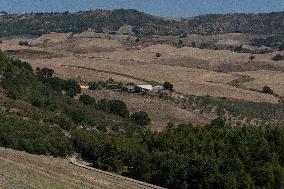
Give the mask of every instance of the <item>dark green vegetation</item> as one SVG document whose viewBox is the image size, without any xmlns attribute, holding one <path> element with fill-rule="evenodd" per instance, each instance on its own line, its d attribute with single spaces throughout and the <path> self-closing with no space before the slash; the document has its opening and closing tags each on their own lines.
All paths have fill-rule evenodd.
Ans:
<svg viewBox="0 0 284 189">
<path fill-rule="evenodd" d="M 251 41 L 251 45 L 256 46 L 260 46 L 258 47 L 263 46 L 272 47 L 276 48 L 281 51 L 284 50 L 284 36 L 282 35 L 278 35 L 270 37 L 269 37 L 257 39 L 255 39 Z"/>
<path fill-rule="evenodd" d="M 272 59 L 272 60 L 277 61 L 279 61 L 284 60 L 284 56 L 280 54 L 275 55 Z"/>
<path fill-rule="evenodd" d="M 0 118 L 1 123 L 0 126 L 0 146 L 7 147 L 19 150 L 23 150 L 35 154 L 48 154 L 54 156 L 65 156 L 69 154 L 71 150 L 71 144 L 68 138 L 64 136 L 64 134 L 60 128 L 56 126 L 48 126 L 47 124 L 34 120 L 25 120 L 16 115 L 12 115 L 1 113 Z"/>
<path fill-rule="evenodd" d="M 54 71 L 46 68 L 42 69 L 36 69 L 35 74 L 31 66 L 27 63 L 18 60 L 14 60 L 3 55 L 0 55 L 0 68 L 1 78 L 0 83 L 1 89 L 0 96 L 1 100 L 0 145 L 39 154 L 50 154 L 56 156 L 65 156 L 71 152 L 71 141 L 69 140 L 70 132 L 80 126 L 90 129 L 97 129 L 102 131 L 121 132 L 127 134 L 131 134 L 143 129 L 143 128 L 133 123 L 129 117 L 125 116 L 125 111 L 128 111 L 127 107 L 122 107 L 125 109 L 120 109 L 120 102 L 110 107 L 112 111 L 107 113 L 99 110 L 95 105 L 95 99 L 89 99 L 85 96 L 81 96 L 80 101 L 74 99 L 69 97 L 78 93 L 78 85 L 75 81 L 69 80 L 63 80 L 59 78 L 53 77 Z M 117 114 L 122 116 L 117 116 L 111 113 Z"/>
<path fill-rule="evenodd" d="M 26 41 L 20 41 L 18 44 L 21 46 L 30 46 L 28 42 Z"/>
<path fill-rule="evenodd" d="M 161 57 L 161 53 L 156 53 L 156 57 L 158 58 Z"/>
<path fill-rule="evenodd" d="M 151 120 L 146 112 L 142 112 L 142 111 L 140 112 L 136 112 L 131 115 L 131 119 L 137 124 L 143 126 L 145 126 L 149 124 Z"/>
<path fill-rule="evenodd" d="M 270 87 L 266 86 L 264 86 L 262 92 L 264 93 L 271 94 L 271 96 L 274 92 Z"/>
<path fill-rule="evenodd" d="M 89 84 L 89 88 L 90 90 L 94 90 L 98 88 L 98 87 L 97 83 L 93 82 L 92 82 L 90 83 Z"/>
<path fill-rule="evenodd" d="M 204 128 L 193 127 L 191 124 L 181 125 L 175 129 L 169 129 L 160 133 L 145 132 L 131 137 L 105 135 L 87 131 L 76 132 L 73 139 L 77 150 L 86 158 L 93 162 L 94 166 L 105 170 L 119 172 L 130 177 L 170 188 L 237 188 L 241 189 L 268 188 L 279 189 L 284 187 L 284 129 L 273 127 L 245 127 L 231 128 L 225 125 L 224 119 L 218 118 L 210 125 Z"/>
<path fill-rule="evenodd" d="M 125 103 L 119 100 L 111 100 L 103 99 L 98 102 L 97 107 L 100 110 L 108 113 L 112 113 L 126 118 L 129 117 L 129 111 Z"/>
<path fill-rule="evenodd" d="M 267 34 L 283 34 L 284 26 L 282 21 L 284 18 L 284 12 L 261 14 L 248 14 L 206 15 L 190 18 L 191 19 L 171 20 L 165 19 L 153 16 L 133 10 L 127 10 L 119 9 L 111 11 L 105 10 L 90 11 L 74 13 L 44 13 L 22 14 L 5 14 L 0 17 L 0 37 L 15 35 L 40 35 L 52 32 L 72 32 L 77 33 L 85 31 L 89 28 L 95 28 L 97 32 L 101 32 L 105 28 L 109 28 L 115 33 L 119 28 L 125 24 L 133 26 L 133 31 L 139 36 L 154 35 L 173 35 L 185 37 L 184 33 L 206 34 L 229 33 L 239 32 L 244 33 Z"/>
<path fill-rule="evenodd" d="M 168 82 L 165 82 L 163 85 L 164 89 L 169 90 L 173 90 L 173 86 L 174 87 L 172 83 Z"/>
</svg>

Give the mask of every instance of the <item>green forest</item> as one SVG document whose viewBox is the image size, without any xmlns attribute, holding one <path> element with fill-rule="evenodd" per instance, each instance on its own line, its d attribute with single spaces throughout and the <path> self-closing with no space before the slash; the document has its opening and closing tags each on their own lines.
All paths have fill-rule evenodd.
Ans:
<svg viewBox="0 0 284 189">
<path fill-rule="evenodd" d="M 161 132 L 148 131 L 146 126 L 151 121 L 146 112 L 130 112 L 124 102 L 116 100 L 97 100 L 85 94 L 82 94 L 77 82 L 73 80 L 64 80 L 54 76 L 54 71 L 46 68 L 33 70 L 28 63 L 13 59 L 0 54 L 0 97 L 1 101 L 0 128 L 0 146 L 24 151 L 35 154 L 50 155 L 56 157 L 65 157 L 76 152 L 84 159 L 90 161 L 94 167 L 169 188 L 180 188 L 199 189 L 208 188 L 241 189 L 245 188 L 252 189 L 284 189 L 284 127 L 271 125 L 258 127 L 246 125 L 235 127 L 228 125 L 223 117 L 218 117 L 210 124 L 196 127 L 189 123 L 180 125 L 169 124 L 167 129 Z"/>
</svg>

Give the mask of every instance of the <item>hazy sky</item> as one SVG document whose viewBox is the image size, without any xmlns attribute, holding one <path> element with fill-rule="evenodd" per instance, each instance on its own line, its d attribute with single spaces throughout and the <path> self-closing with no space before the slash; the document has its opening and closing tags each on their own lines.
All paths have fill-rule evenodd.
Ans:
<svg viewBox="0 0 284 189">
<path fill-rule="evenodd" d="M 68 11 L 72 12 L 76 11 L 103 8 L 111 9 L 116 8 L 131 8 L 155 15 L 162 16 L 168 16 L 185 17 L 209 13 L 250 12 L 267 12 L 284 11 L 284 0 L 0 0 L 0 11 L 15 12 L 59 12 Z"/>
</svg>

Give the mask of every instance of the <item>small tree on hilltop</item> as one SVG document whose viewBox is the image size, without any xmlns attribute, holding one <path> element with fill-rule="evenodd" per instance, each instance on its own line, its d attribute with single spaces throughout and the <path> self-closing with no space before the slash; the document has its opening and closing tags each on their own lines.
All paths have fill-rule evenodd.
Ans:
<svg viewBox="0 0 284 189">
<path fill-rule="evenodd" d="M 277 61 L 284 60 L 284 55 L 279 54 L 275 55 L 272 59 L 272 60 Z"/>
<path fill-rule="evenodd" d="M 262 92 L 268 94 L 273 94 L 274 92 L 270 87 L 266 86 L 264 86 Z"/>
<path fill-rule="evenodd" d="M 131 119 L 137 124 L 143 126 L 145 126 L 149 124 L 151 120 L 146 112 L 139 111 L 141 112 L 136 112 L 131 115 Z"/>
<path fill-rule="evenodd" d="M 177 47 L 180 48 L 184 47 L 184 44 L 182 40 L 179 40 L 178 43 Z"/>
<path fill-rule="evenodd" d="M 30 43 L 29 45 L 28 41 L 21 41 L 17 44 L 21 46 L 26 46 L 30 47 Z"/>
<path fill-rule="evenodd" d="M 252 63 L 253 61 L 256 57 L 253 55 L 252 54 L 249 58 Z"/>
<path fill-rule="evenodd" d="M 173 90 L 173 84 L 170 83 L 170 82 L 166 82 L 163 84 L 164 88 L 164 89 L 169 90 Z"/>
</svg>

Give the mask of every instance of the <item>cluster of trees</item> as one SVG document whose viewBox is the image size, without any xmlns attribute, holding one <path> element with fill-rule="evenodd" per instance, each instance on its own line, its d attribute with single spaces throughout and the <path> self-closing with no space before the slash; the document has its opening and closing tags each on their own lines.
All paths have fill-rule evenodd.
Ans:
<svg viewBox="0 0 284 189">
<path fill-rule="evenodd" d="M 134 32 L 138 35 L 151 35 L 155 34 L 168 35 L 168 34 L 177 35 L 181 33 L 177 27 L 175 21 L 169 21 L 153 17 L 153 16 L 139 12 L 135 10 L 128 10 L 118 9 L 111 11 L 93 11 L 73 13 L 43 13 L 27 14 L 27 18 L 19 19 L 19 15 L 8 14 L 0 20 L 0 36 L 25 35 L 40 35 L 52 32 L 64 33 L 69 32 L 77 33 L 85 31 L 89 28 L 96 28 L 96 32 L 102 32 L 104 28 L 108 28 L 113 31 L 109 33 L 115 33 L 119 28 L 125 24 L 134 26 L 133 32 Z"/>
<path fill-rule="evenodd" d="M 76 81 L 72 80 L 64 80 L 57 77 L 53 77 L 54 71 L 54 70 L 48 68 L 44 68 L 40 69 L 41 68 L 36 68 L 35 73 L 38 79 L 44 83 L 51 86 L 54 90 L 59 91 L 59 92 L 64 91 L 68 96 L 73 97 L 80 93 L 81 93 L 81 88 L 79 84 Z"/>
<path fill-rule="evenodd" d="M 166 130 L 160 133 L 155 133 L 148 131 L 131 137 L 121 136 L 114 136 L 99 134 L 95 132 L 83 131 L 75 133 L 73 139 L 75 148 L 85 158 L 93 162 L 94 166 L 104 170 L 120 172 L 124 175 L 137 179 L 170 188 L 252 188 L 284 188 L 284 129 L 279 127 L 240 127 L 236 128 L 226 127 L 225 121 L 220 117 L 212 122 L 212 124 L 205 127 L 193 127 L 191 124 L 181 125 L 176 128 Z"/>
<path fill-rule="evenodd" d="M 0 146 L 4 147 L 11 148 L 18 150 L 23 150 L 30 153 L 37 154 L 46 154 L 54 156 L 60 156 L 64 157 L 70 153 L 72 149 L 72 145 L 70 140 L 65 136 L 60 127 L 55 126 L 51 127 L 45 124 L 41 123 L 37 121 L 29 120 L 24 120 L 14 115 L 0 114 Z"/>
<path fill-rule="evenodd" d="M 11 108 L 16 108 L 20 117 L 25 117 L 39 121 L 44 122 L 48 125 L 57 125 L 65 130 L 69 130 L 81 126 L 89 128 L 96 128 L 103 131 L 109 130 L 113 130 L 113 132 L 118 132 L 133 133 L 144 128 L 140 127 L 127 117 L 113 115 L 112 112 L 104 112 L 97 108 L 93 108 L 90 104 L 96 104 L 95 100 L 87 96 L 82 96 L 81 99 L 84 103 L 79 102 L 75 99 L 71 98 L 81 92 L 80 86 L 74 80 L 64 80 L 53 76 L 55 71 L 47 68 L 33 70 L 31 66 L 27 63 L 12 59 L 0 54 L 0 73 L 2 76 L 0 82 L 1 90 L 7 95 L 4 99 L 7 111 Z M 114 114 L 123 114 L 121 109 L 112 106 L 112 111 L 118 111 Z"/>
<path fill-rule="evenodd" d="M 83 103 L 87 105 L 89 105 L 97 109 L 107 113 L 111 113 L 122 117 L 124 118 L 128 118 L 138 125 L 143 126 L 145 126 L 149 124 L 151 120 L 146 112 L 136 112 L 130 115 L 127 105 L 122 101 L 120 100 L 111 100 L 103 99 L 99 101 L 96 104 L 96 100 L 92 97 L 86 94 L 84 94 L 80 96 L 79 100 Z"/>
<path fill-rule="evenodd" d="M 266 86 L 264 86 L 262 92 L 268 94 L 272 94 L 270 95 L 274 94 L 274 92 L 270 87 Z"/>
<path fill-rule="evenodd" d="M 260 38 L 252 40 L 250 44 L 250 45 L 257 46 L 264 46 L 277 48 L 279 51 L 283 51 L 284 49 L 284 37 L 281 35 L 277 35 L 273 36 L 264 38 Z"/>
<path fill-rule="evenodd" d="M 276 55 L 271 59 L 275 61 L 279 61 L 284 60 L 284 55 L 278 54 Z"/>
<path fill-rule="evenodd" d="M 29 45 L 28 41 L 21 41 L 17 44 L 21 46 L 26 46 L 30 47 L 30 43 Z"/>
</svg>

